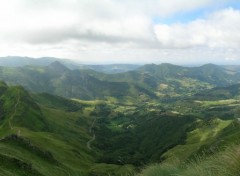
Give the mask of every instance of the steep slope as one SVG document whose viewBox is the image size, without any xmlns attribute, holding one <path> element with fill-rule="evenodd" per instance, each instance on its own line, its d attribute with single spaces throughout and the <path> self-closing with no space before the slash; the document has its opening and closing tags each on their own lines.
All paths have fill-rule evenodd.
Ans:
<svg viewBox="0 0 240 176">
<path fill-rule="evenodd" d="M 64 123 L 70 123 L 73 119 L 77 120 L 77 114 L 72 114 L 40 107 L 35 102 L 25 90 L 21 87 L 7 87 L 3 84 L 6 90 L 2 93 L 0 99 L 2 112 L 0 132 L 1 137 L 0 144 L 1 148 L 0 155 L 1 160 L 7 162 L 5 163 L 1 162 L 0 167 L 5 173 L 5 175 L 48 175 L 49 171 L 53 175 L 65 175 L 74 171 L 64 164 L 73 161 L 63 161 L 65 160 L 64 156 L 68 155 L 73 156 L 77 154 L 73 151 L 74 143 L 69 142 L 74 139 L 78 140 L 82 137 L 76 134 L 82 134 L 83 139 L 87 142 L 87 130 L 84 134 L 84 128 L 75 126 L 73 122 L 71 130 L 63 126 Z M 73 157 L 72 160 L 76 159 L 76 163 L 81 163 L 82 157 Z M 85 155 L 88 159 L 84 162 L 91 161 L 91 156 L 84 151 Z M 68 135 L 68 140 L 67 142 L 61 134 Z M 57 123 L 53 123 L 55 118 L 60 118 Z M 78 142 L 74 145 L 82 146 Z M 74 132 L 75 136 L 70 134 Z M 64 151 L 67 148 L 72 149 Z M 87 122 L 84 123 L 87 127 Z M 63 148 L 58 150 L 57 148 Z"/>
<path fill-rule="evenodd" d="M 239 121 L 239 106 L 227 101 L 223 103 L 222 101 L 181 100 L 182 107 L 175 106 L 175 104 L 170 104 L 156 103 L 155 101 L 138 104 L 134 104 L 95 100 L 94 101 L 72 100 L 53 95 L 47 93 L 35 94 L 30 94 L 20 86 L 7 86 L 4 82 L 0 82 L 0 108 L 1 112 L 0 121 L 0 162 L 0 169 L 5 176 L 16 175 L 57 175 L 120 175 L 133 175 L 136 169 L 150 163 L 156 162 L 169 161 L 175 157 L 180 157 L 180 161 L 186 161 L 196 155 L 200 155 L 204 151 L 209 154 L 218 147 L 220 150 L 226 146 L 235 142 L 240 138 Z M 213 105 L 216 108 L 223 106 L 232 108 L 231 113 L 227 114 L 228 118 L 223 118 L 216 113 L 211 114 Z M 194 113 L 190 110 L 196 102 L 199 113 Z M 230 110 L 225 109 L 219 114 L 224 114 Z M 177 107 L 183 112 L 177 112 Z M 185 105 L 185 101 L 191 101 Z"/>
<path fill-rule="evenodd" d="M 2 114 L 1 112 L 0 131 L 0 172 L 6 176 L 15 175 L 34 175 L 55 176 L 72 175 L 86 175 L 101 167 L 101 174 L 106 175 L 108 171 L 119 175 L 130 172 L 135 168 L 132 166 L 125 166 L 101 163 L 95 166 L 95 161 L 98 155 L 100 155 L 99 151 L 87 149 L 87 142 L 92 139 L 92 134 L 88 131 L 95 117 L 90 115 L 89 109 L 91 110 L 94 106 L 84 104 L 80 104 L 74 101 L 52 95 L 46 94 L 33 95 L 34 99 L 21 87 L 9 87 L 3 82 L 1 82 L 1 87 L 2 92 L 0 96 Z"/>
<path fill-rule="evenodd" d="M 32 99 L 28 93 L 23 88 L 19 86 L 13 87 L 6 87 L 6 85 L 2 85 L 5 89 L 6 90 L 2 92 L 0 99 L 1 105 L 1 109 L 3 112 L 1 120 L 1 125 L 3 129 L 9 128 L 12 131 L 16 131 L 18 125 L 19 126 L 29 128 L 29 129 L 37 131 L 47 130 L 48 127 L 45 123 L 45 119 L 41 112 L 40 108 L 37 105 Z"/>
<path fill-rule="evenodd" d="M 204 156 L 197 158 L 199 159 L 188 161 L 190 162 L 182 163 L 177 160 L 160 164 L 153 165 L 149 167 L 142 171 L 142 173 L 138 175 L 140 176 L 165 176 L 169 175 L 188 176 L 193 176 L 191 175 L 198 176 L 224 176 L 228 175 L 235 176 L 239 175 L 240 172 L 239 167 L 239 162 L 240 158 L 239 151 L 240 147 L 239 145 L 235 145 L 235 146 L 228 147 L 223 151 L 215 154 L 211 156 Z"/>
</svg>

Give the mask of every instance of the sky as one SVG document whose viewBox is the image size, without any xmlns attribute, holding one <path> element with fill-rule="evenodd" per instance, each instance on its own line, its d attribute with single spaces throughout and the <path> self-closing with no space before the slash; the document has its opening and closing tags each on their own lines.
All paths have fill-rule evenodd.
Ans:
<svg viewBox="0 0 240 176">
<path fill-rule="evenodd" d="M 25 56 L 37 58 L 46 56 L 70 59 L 83 63 L 93 64 L 122 63 L 140 64 L 151 63 L 198 64 L 206 63 L 229 64 L 240 64 L 240 0 L 132 0 L 9 0 L 5 1 L 0 1 L 0 56 Z"/>
</svg>

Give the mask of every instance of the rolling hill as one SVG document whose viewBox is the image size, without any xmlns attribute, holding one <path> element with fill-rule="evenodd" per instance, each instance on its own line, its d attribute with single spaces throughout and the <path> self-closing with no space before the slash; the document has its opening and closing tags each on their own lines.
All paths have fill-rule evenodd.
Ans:
<svg viewBox="0 0 240 176">
<path fill-rule="evenodd" d="M 3 175 L 91 175 L 133 175 L 145 166 L 156 162 L 170 164 L 173 159 L 178 161 L 177 167 L 197 157 L 203 157 L 201 163 L 205 163 L 215 155 L 221 157 L 225 149 L 237 142 L 240 136 L 239 119 L 239 81 L 238 72 L 235 68 L 230 71 L 224 67 L 209 64 L 198 67 L 185 67 L 168 64 L 146 65 L 135 70 L 123 73 L 107 74 L 96 72 L 92 70 L 72 70 L 58 61 L 54 61 L 48 66 L 0 67 L 0 78 L 7 82 L 0 81 L 0 170 Z M 178 172 L 187 174 L 188 170 L 182 170 Z M 160 169 L 166 165 L 162 164 Z"/>
<path fill-rule="evenodd" d="M 183 67 L 170 64 L 150 65 L 146 65 L 135 70 L 123 73 L 107 74 L 96 72 L 92 70 L 71 70 L 58 61 L 56 61 L 47 66 L 27 66 L 14 68 L 4 67 L 0 67 L 0 78 L 10 84 L 23 86 L 27 89 L 34 92 L 45 92 L 69 98 L 78 98 L 88 100 L 100 99 L 104 100 L 111 99 L 117 99 L 123 101 L 145 101 L 158 98 L 164 99 L 189 96 L 210 88 L 221 86 L 226 86 L 239 83 L 240 79 L 238 71 L 232 71 L 231 73 L 223 67 L 211 64 L 204 65 L 199 67 Z"/>
<path fill-rule="evenodd" d="M 101 153 L 96 150 L 90 150 L 86 144 L 92 137 L 89 129 L 95 116 L 89 116 L 90 110 L 95 107 L 91 105 L 82 104 L 56 96 L 47 94 L 41 94 L 31 95 L 21 87 L 17 86 L 11 87 L 7 86 L 4 82 L 1 82 L 1 89 L 0 100 L 1 104 L 0 139 L 0 165 L 1 175 L 9 176 L 12 175 L 58 175 L 87 175 L 99 166 L 95 161 Z M 105 174 L 110 169 L 117 173 L 125 173 L 127 168 L 132 172 L 134 167 L 130 165 L 120 166 L 122 165 L 106 164 L 102 163 L 101 171 Z M 120 171 L 115 171 L 120 169 Z"/>
<path fill-rule="evenodd" d="M 26 90 L 19 86 L 9 86 L 2 82 L 0 87 L 1 93 L 0 97 L 1 107 L 0 136 L 0 156 L 1 160 L 0 169 L 6 175 L 50 175 L 100 175 L 113 174 L 118 175 L 125 174 L 132 175 L 140 168 L 146 164 L 163 161 L 168 162 L 173 157 L 178 157 L 184 161 L 196 155 L 201 155 L 202 151 L 213 151 L 214 148 L 222 146 L 230 145 L 240 137 L 239 123 L 236 119 L 238 106 L 237 105 L 228 119 L 224 119 L 216 117 L 216 113 L 205 116 L 204 114 L 213 106 L 212 102 L 203 101 L 199 107 L 203 110 L 197 116 L 190 113 L 175 112 L 164 105 L 147 102 L 144 104 L 134 105 L 114 103 L 110 103 L 107 101 L 95 101 L 71 100 L 45 93 L 37 94 L 29 94 Z M 231 101 L 223 103 L 216 101 L 214 106 L 233 105 Z M 189 108 L 186 106 L 180 109 Z M 230 110 L 224 109 L 227 113 Z M 187 149 L 187 152 L 180 152 Z M 87 143 L 92 140 L 91 144 Z"/>
<path fill-rule="evenodd" d="M 10 84 L 18 85 L 19 84 L 23 86 L 27 89 L 31 91 L 38 92 L 46 92 L 69 98 L 77 98 L 89 100 L 90 99 L 105 99 L 115 97 L 120 99 L 131 98 L 141 99 L 140 95 L 144 98 L 154 98 L 154 94 L 146 89 L 138 85 L 125 82 L 112 82 L 108 81 L 100 80 L 90 75 L 83 71 L 79 70 L 71 70 L 59 62 L 56 61 L 45 67 L 28 66 L 22 67 L 13 68 L 5 67 L 0 68 L 0 78 Z"/>
</svg>

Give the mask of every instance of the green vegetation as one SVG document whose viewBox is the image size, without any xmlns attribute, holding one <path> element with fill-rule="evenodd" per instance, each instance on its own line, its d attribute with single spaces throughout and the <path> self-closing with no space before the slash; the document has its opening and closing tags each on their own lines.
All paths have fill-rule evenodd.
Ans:
<svg viewBox="0 0 240 176">
<path fill-rule="evenodd" d="M 138 175 L 141 176 L 165 176 L 169 175 L 190 176 L 194 175 L 199 176 L 236 176 L 240 174 L 239 165 L 240 167 L 240 157 L 239 150 L 240 146 L 238 145 L 237 145 L 232 147 L 228 147 L 225 151 L 218 153 L 212 155 L 207 157 L 205 156 L 191 160 L 186 163 L 182 163 L 177 160 L 169 162 L 162 163 L 161 165 L 153 165 L 149 167 L 140 174 Z"/>
<path fill-rule="evenodd" d="M 151 175 L 239 175 L 238 151 L 239 147 L 238 143 L 240 136 L 239 120 L 240 116 L 239 99 L 240 94 L 237 73 L 236 69 L 217 66 L 210 64 L 199 67 L 183 67 L 169 64 L 153 65 L 146 65 L 135 70 L 123 73 L 109 74 L 99 73 L 92 70 L 72 70 L 57 61 L 47 66 L 29 66 L 12 68 L 0 67 L 0 78 L 7 82 L 0 81 L 0 175 L 8 176 L 13 175 L 42 175 L 47 176 L 76 175 L 88 175 L 92 176 L 101 175 L 137 175 Z M 229 157 L 233 157 L 233 161 L 231 163 Z M 225 163 L 220 163 L 221 159 Z"/>
<path fill-rule="evenodd" d="M 82 69 L 76 70 L 72 70 L 58 61 L 56 61 L 47 66 L 34 66 L 14 67 L 10 68 L 6 67 L 0 67 L 0 79 L 1 79 L 12 85 L 21 85 L 30 91 L 40 93 L 45 92 L 68 98 L 74 98 L 86 100 L 92 100 L 99 99 L 103 100 L 114 99 L 121 102 L 130 101 L 133 103 L 146 102 L 158 99 L 167 100 L 175 98 L 188 97 L 205 90 L 218 86 L 224 86 L 239 83 L 240 81 L 237 70 L 233 70 L 229 73 L 229 69 L 215 65 L 209 64 L 199 67 L 185 67 L 168 64 L 164 64 L 156 65 L 152 64 L 143 66 L 136 69 L 135 70 L 122 73 L 110 74 L 101 73 L 91 70 Z"/>
</svg>

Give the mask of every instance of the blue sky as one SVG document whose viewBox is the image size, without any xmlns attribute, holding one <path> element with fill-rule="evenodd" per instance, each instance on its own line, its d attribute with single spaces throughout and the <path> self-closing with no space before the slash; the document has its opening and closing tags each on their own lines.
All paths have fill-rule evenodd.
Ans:
<svg viewBox="0 0 240 176">
<path fill-rule="evenodd" d="M 82 63 L 159 63 L 166 62 L 178 64 L 213 63 L 236 64 L 240 64 L 240 0 L 198 0 L 194 1 L 184 0 L 120 0 L 51 0 L 20 0 L 16 1 L 0 1 L 0 19 L 1 23 L 0 34 L 0 56 L 12 55 L 34 57 L 42 57 L 46 56 L 73 59 Z"/>
<path fill-rule="evenodd" d="M 193 11 L 187 12 L 180 12 L 171 16 L 167 17 L 161 17 L 157 16 L 153 17 L 153 23 L 155 24 L 162 23 L 166 24 L 183 23 L 187 23 L 192 21 L 198 18 L 204 18 L 204 17 L 209 9 L 198 9 Z"/>
<path fill-rule="evenodd" d="M 238 10 L 240 9 L 240 1 L 236 0 L 230 0 L 228 1 L 217 3 L 212 4 L 206 7 L 200 7 L 196 9 L 188 11 L 182 11 L 171 15 L 166 17 L 156 16 L 153 17 L 153 23 L 155 24 L 162 23 L 166 24 L 183 23 L 187 23 L 192 21 L 196 19 L 201 19 L 206 17 L 207 15 L 212 13 L 213 12 L 218 11 L 222 9 L 228 8 L 232 8 Z"/>
</svg>

